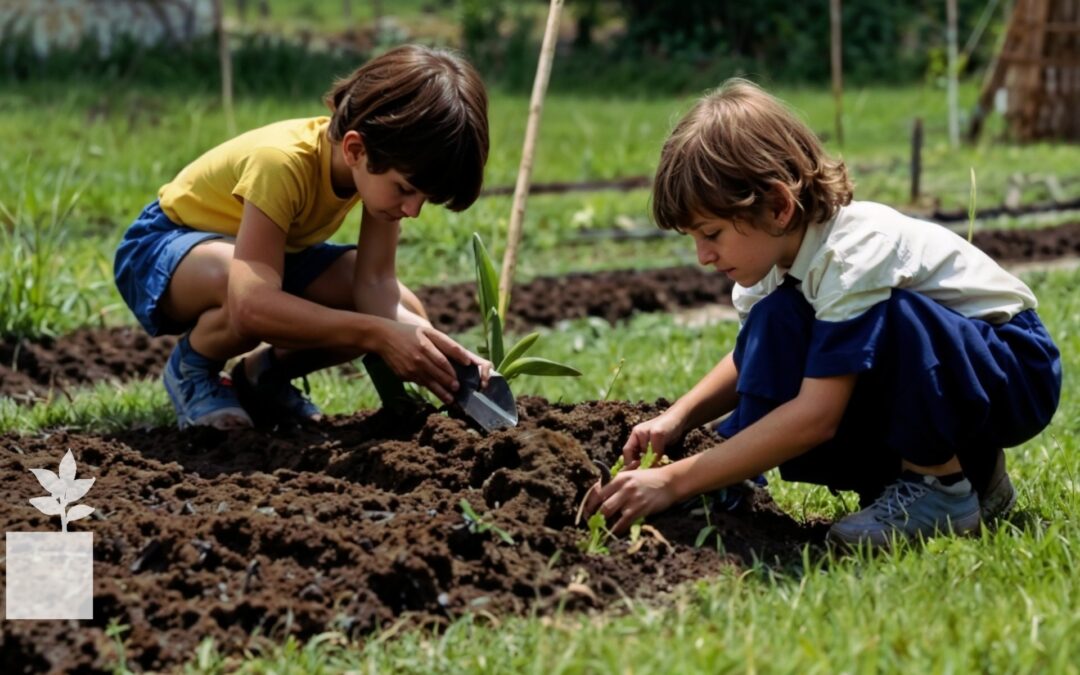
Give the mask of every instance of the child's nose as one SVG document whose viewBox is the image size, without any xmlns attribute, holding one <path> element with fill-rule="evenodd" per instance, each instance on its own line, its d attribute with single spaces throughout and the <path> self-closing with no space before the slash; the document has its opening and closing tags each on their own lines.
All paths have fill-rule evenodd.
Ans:
<svg viewBox="0 0 1080 675">
<path fill-rule="evenodd" d="M 704 242 L 700 241 L 696 241 L 696 248 L 699 264 L 704 266 L 713 264 L 716 258 L 715 252 Z"/>
<path fill-rule="evenodd" d="M 403 205 L 403 211 L 408 218 L 416 218 L 420 213 L 425 200 L 423 197 L 418 196 L 408 199 Z"/>
</svg>

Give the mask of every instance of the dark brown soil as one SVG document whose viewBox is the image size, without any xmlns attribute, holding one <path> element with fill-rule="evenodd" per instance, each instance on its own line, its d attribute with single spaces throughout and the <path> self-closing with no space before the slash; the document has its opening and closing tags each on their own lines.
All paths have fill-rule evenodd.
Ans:
<svg viewBox="0 0 1080 675">
<path fill-rule="evenodd" d="M 0 472 L 8 489 L 0 505 L 0 523 L 5 531 L 54 531 L 60 523 L 37 512 L 26 500 L 43 492 L 28 468 L 53 468 L 70 447 L 76 457 L 79 477 L 97 480 L 84 502 L 98 511 L 71 528 L 95 533 L 94 620 L 6 622 L 0 637 L 0 672 L 101 672 L 115 653 L 103 630 L 113 618 L 132 627 L 126 638 L 129 663 L 138 669 L 164 669 L 190 658 L 199 639 L 210 636 L 230 656 L 290 634 L 303 638 L 334 629 L 359 638 L 406 616 L 409 625 L 440 625 L 468 612 L 498 616 L 619 607 L 624 596 L 659 601 L 674 585 L 754 563 L 797 564 L 804 544 L 820 549 L 825 523 L 799 524 L 777 508 L 764 490 L 745 488 L 746 499 L 734 511 L 712 514 L 724 547 L 693 547 L 705 517 L 680 508 L 650 520 L 669 544 L 647 534 L 639 550 L 630 554 L 626 538 L 610 541 L 611 555 L 585 555 L 577 546 L 585 531 L 573 525 L 579 502 L 599 473 L 592 460 L 614 461 L 632 425 L 667 405 L 590 402 L 568 407 L 529 397 L 520 402 L 521 427 L 483 437 L 459 420 L 430 410 L 402 419 L 381 412 L 336 418 L 316 427 L 260 432 L 146 430 L 105 437 L 69 434 L 0 438 Z M 514 537 L 512 546 L 491 532 L 471 532 L 458 505 L 463 498 L 487 521 Z M 676 457 L 701 450 L 716 440 L 698 429 L 671 453 Z"/>
<path fill-rule="evenodd" d="M 726 278 L 703 268 L 690 266 L 639 271 L 629 270 L 571 274 L 557 277 L 542 277 L 514 286 L 510 330 L 521 331 L 537 326 L 551 326 L 563 319 L 598 317 L 614 323 L 638 312 L 670 311 L 716 303 L 730 303 L 731 284 Z M 26 401 L 64 394 L 65 388 L 104 380 L 159 375 L 175 338 L 147 338 L 137 327 L 102 330 L 86 329 L 55 339 L 16 342 L 0 340 L 0 395 Z M 1080 255 L 1080 222 L 1051 228 L 984 231 L 975 234 L 975 243 L 998 261 L 1013 263 L 1041 261 Z M 454 333 L 478 324 L 474 283 L 462 283 L 422 288 L 418 292 L 438 329 Z"/>
</svg>

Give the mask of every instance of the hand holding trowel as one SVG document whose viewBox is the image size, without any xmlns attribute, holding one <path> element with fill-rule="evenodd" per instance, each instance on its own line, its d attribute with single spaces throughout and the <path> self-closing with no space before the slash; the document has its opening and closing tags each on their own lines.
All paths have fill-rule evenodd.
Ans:
<svg viewBox="0 0 1080 675">
<path fill-rule="evenodd" d="M 504 377 L 493 370 L 490 374 L 486 386 L 481 387 L 481 378 L 479 368 L 476 364 L 462 365 L 450 358 L 460 387 L 455 393 L 453 405 L 486 431 L 516 426 L 518 418 L 514 397 Z M 403 382 L 377 354 L 370 353 L 362 359 L 385 408 L 398 411 L 404 406 L 410 405 L 411 398 L 405 390 Z"/>
</svg>

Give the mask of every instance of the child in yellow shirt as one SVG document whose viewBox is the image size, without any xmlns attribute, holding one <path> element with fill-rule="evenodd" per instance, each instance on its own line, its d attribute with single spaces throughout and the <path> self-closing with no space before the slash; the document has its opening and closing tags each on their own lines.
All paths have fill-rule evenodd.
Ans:
<svg viewBox="0 0 1080 675">
<path fill-rule="evenodd" d="M 447 403 L 458 386 L 450 360 L 478 364 L 485 376 L 491 365 L 431 326 L 418 299 L 396 277 L 395 260 L 402 218 L 415 218 L 428 200 L 459 212 L 474 203 L 479 193 L 488 150 L 487 95 L 475 68 L 451 52 L 406 45 L 383 54 L 336 83 L 326 98 L 331 116 L 281 121 L 240 135 L 204 153 L 164 186 L 124 235 L 115 257 L 115 282 L 128 305 L 150 335 L 183 334 L 165 368 L 164 382 L 182 428 L 196 424 L 228 428 L 252 426 L 254 418 L 319 420 L 320 410 L 289 382 L 298 376 L 369 353 L 378 353 L 398 376 L 425 386 Z M 355 206 L 362 205 L 360 236 L 355 247 L 326 243 Z M 226 360 L 251 351 L 233 371 L 231 388 L 218 375 Z"/>
</svg>

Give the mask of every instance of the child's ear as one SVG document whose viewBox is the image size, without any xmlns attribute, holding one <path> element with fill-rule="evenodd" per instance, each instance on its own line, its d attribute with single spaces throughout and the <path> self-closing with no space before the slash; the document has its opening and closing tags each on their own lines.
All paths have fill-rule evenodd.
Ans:
<svg viewBox="0 0 1080 675">
<path fill-rule="evenodd" d="M 341 142 L 342 152 L 346 162 L 349 166 L 353 166 L 358 163 L 366 157 L 366 150 L 362 135 L 358 132 L 354 130 L 349 130 L 344 135 Z"/>
<path fill-rule="evenodd" d="M 782 227 L 787 227 L 794 213 L 795 207 L 795 199 L 790 190 L 785 184 L 777 181 L 772 184 L 772 209 L 775 220 Z"/>
</svg>

